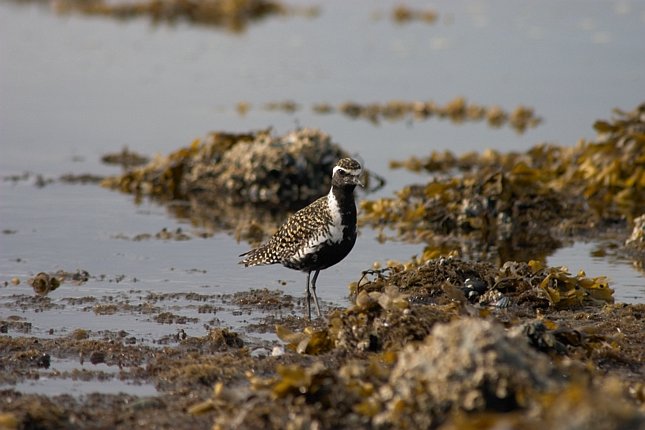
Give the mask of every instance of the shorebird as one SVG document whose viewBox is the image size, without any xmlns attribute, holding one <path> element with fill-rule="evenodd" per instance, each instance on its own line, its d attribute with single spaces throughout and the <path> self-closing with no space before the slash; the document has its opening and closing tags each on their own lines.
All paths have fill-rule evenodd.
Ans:
<svg viewBox="0 0 645 430">
<path fill-rule="evenodd" d="M 266 243 L 241 255 L 244 259 L 239 262 L 247 266 L 266 265 L 279 263 L 288 268 L 302 271 L 307 273 L 306 293 L 308 318 L 311 319 L 311 300 L 312 292 L 318 318 L 321 314 L 316 291 L 316 282 L 320 271 L 338 263 L 348 255 L 355 243 L 357 235 L 356 227 L 357 213 L 354 197 L 354 190 L 357 185 L 363 186 L 359 179 L 363 169 L 358 161 L 350 158 L 342 158 L 332 170 L 331 188 L 329 193 L 293 214 Z"/>
</svg>

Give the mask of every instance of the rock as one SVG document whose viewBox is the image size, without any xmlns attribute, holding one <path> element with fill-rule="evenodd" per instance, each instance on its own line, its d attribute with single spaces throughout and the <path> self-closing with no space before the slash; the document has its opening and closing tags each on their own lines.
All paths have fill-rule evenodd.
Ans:
<svg viewBox="0 0 645 430">
<path fill-rule="evenodd" d="M 375 418 L 377 423 L 387 426 L 392 425 L 403 428 L 427 428 L 436 426 L 446 410 L 471 412 L 478 411 L 490 411 L 505 412 L 528 406 L 529 393 L 553 391 L 563 383 L 548 358 L 533 350 L 524 339 L 515 339 L 508 336 L 502 326 L 489 321 L 473 318 L 464 318 L 445 324 L 436 324 L 431 333 L 421 345 L 410 344 L 403 349 L 386 385 L 379 390 L 378 394 L 386 409 Z"/>
<path fill-rule="evenodd" d="M 104 186 L 120 189 L 127 192 L 150 195 L 166 200 L 185 199 L 197 196 L 210 205 L 235 204 L 261 204 L 277 206 L 284 210 L 286 206 L 300 206 L 328 192 L 332 170 L 338 160 L 349 155 L 338 144 L 333 143 L 329 135 L 316 129 L 299 129 L 282 136 L 274 135 L 268 130 L 237 134 L 217 132 L 211 133 L 203 141 L 199 140 L 166 156 L 159 156 L 146 165 L 132 170 L 121 176 L 108 178 L 103 182 Z M 367 190 L 382 185 L 382 180 L 367 171 L 364 178 Z M 370 187 L 370 176 L 377 185 Z"/>
<path fill-rule="evenodd" d="M 258 133 L 252 141 L 241 141 L 225 152 L 218 163 L 202 163 L 195 166 L 187 177 L 188 190 L 208 189 L 213 190 L 222 190 L 231 201 L 238 202 L 270 203 L 278 205 L 284 202 L 311 200 L 327 192 L 330 185 L 330 173 L 338 159 L 348 155 L 336 144 L 332 143 L 330 136 L 318 130 L 312 129 L 300 129 L 282 136 L 274 136 L 268 133 Z"/>
</svg>

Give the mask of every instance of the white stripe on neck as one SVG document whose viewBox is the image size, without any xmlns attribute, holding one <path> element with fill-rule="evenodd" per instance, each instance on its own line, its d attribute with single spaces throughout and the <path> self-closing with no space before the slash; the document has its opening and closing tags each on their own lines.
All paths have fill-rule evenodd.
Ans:
<svg viewBox="0 0 645 430">
<path fill-rule="evenodd" d="M 330 228 L 330 239 L 335 242 L 341 241 L 343 237 L 343 231 L 344 227 L 342 223 L 342 216 L 341 212 L 340 207 L 336 198 L 333 193 L 333 190 L 330 190 L 327 197 L 328 204 L 332 221 L 332 225 Z"/>
</svg>

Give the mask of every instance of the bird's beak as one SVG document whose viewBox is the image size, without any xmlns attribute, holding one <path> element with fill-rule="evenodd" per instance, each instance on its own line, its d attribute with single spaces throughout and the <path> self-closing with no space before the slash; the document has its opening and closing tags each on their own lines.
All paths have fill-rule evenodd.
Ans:
<svg viewBox="0 0 645 430">
<path fill-rule="evenodd" d="M 354 184 L 364 188 L 364 185 L 359 176 L 357 176 L 353 178 L 353 182 Z"/>
</svg>

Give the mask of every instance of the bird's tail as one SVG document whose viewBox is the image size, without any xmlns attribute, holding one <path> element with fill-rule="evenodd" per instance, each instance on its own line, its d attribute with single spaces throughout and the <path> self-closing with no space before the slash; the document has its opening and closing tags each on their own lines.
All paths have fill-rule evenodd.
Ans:
<svg viewBox="0 0 645 430">
<path fill-rule="evenodd" d="M 267 265 L 279 263 L 281 262 L 274 253 L 271 252 L 271 248 L 267 246 L 261 246 L 261 247 L 253 249 L 242 254 L 240 254 L 240 257 L 245 257 L 238 263 L 246 266 Z"/>
<path fill-rule="evenodd" d="M 256 248 L 239 255 L 239 257 L 246 257 L 238 262 L 246 266 L 246 267 L 258 265 L 269 264 L 265 261 L 263 250 L 262 248 Z"/>
<path fill-rule="evenodd" d="M 239 255 L 239 257 L 246 257 L 239 261 L 238 264 L 243 264 L 248 267 L 248 266 L 252 265 L 251 262 L 253 259 L 253 253 L 257 250 L 253 249 Z"/>
</svg>

